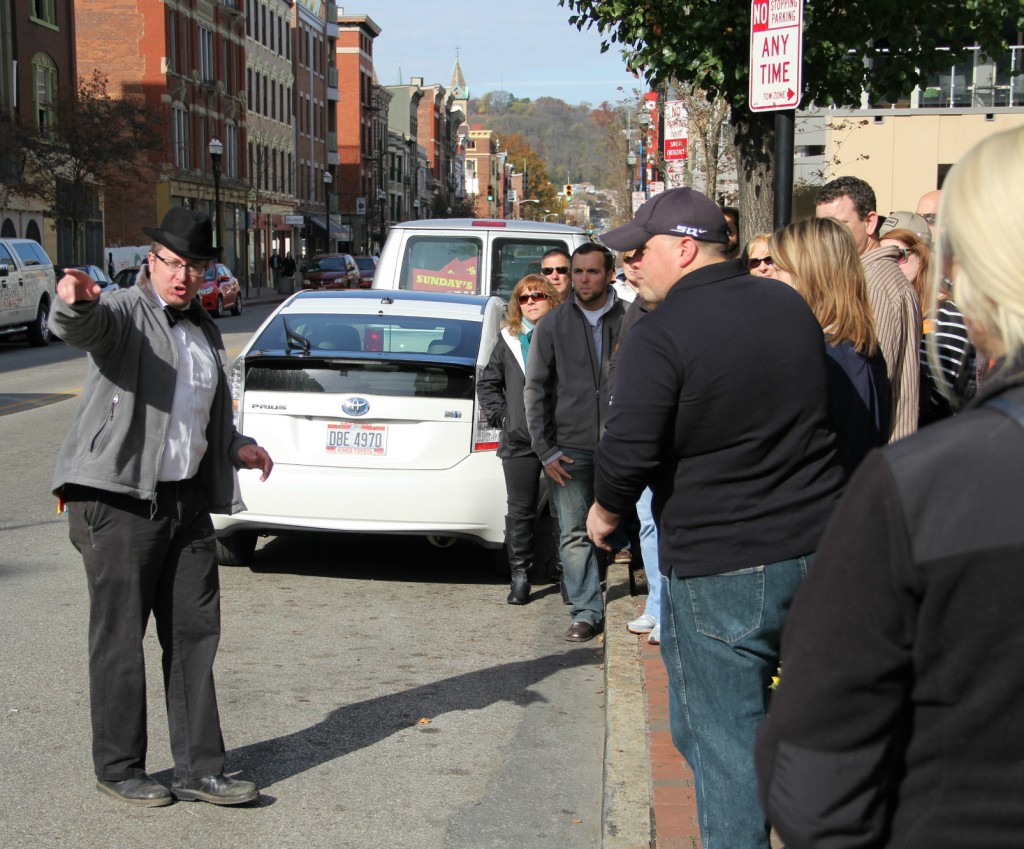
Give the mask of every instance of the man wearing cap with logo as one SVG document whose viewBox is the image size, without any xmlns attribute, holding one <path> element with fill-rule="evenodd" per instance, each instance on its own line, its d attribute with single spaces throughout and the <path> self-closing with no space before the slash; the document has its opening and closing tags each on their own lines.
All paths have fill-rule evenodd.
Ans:
<svg viewBox="0 0 1024 849">
<path fill-rule="evenodd" d="M 875 192 L 867 182 L 852 176 L 842 176 L 822 186 L 816 194 L 816 216 L 831 218 L 845 225 L 852 235 L 860 255 L 880 349 L 885 360 L 893 395 L 893 424 L 889 442 L 895 441 L 916 431 L 919 412 L 919 374 L 918 357 L 922 323 L 919 298 L 898 266 L 899 251 L 895 246 L 880 246 L 879 227 L 883 220 L 877 213 Z"/>
<path fill-rule="evenodd" d="M 725 260 L 729 236 L 723 213 L 710 199 L 686 187 L 661 193 L 641 207 L 633 221 L 601 236 L 603 242 L 619 252 L 633 249 L 640 296 L 658 305 L 620 346 L 611 414 L 595 457 L 595 501 L 588 518 L 588 531 L 595 544 L 607 549 L 607 537 L 647 484 L 652 487 L 662 575 L 661 653 L 668 672 L 672 739 L 694 771 L 702 844 L 709 849 L 769 849 L 769 829 L 758 803 L 752 753 L 755 729 L 765 715 L 771 680 L 778 667 L 780 630 L 791 599 L 800 584 L 843 482 L 829 423 L 825 352 L 819 324 L 799 294 L 778 280 L 750 276 L 741 260 Z"/>
<path fill-rule="evenodd" d="M 259 797 L 255 784 L 224 775 L 225 755 L 212 673 L 220 630 L 219 585 L 211 512 L 230 513 L 243 509 L 235 470 L 259 469 L 265 481 L 274 464 L 265 450 L 234 430 L 223 340 L 216 326 L 195 299 L 209 263 L 215 256 L 209 215 L 174 206 L 158 228 L 142 228 L 154 241 L 147 258 L 148 276 L 140 275 L 138 285 L 101 298 L 98 284 L 86 274 L 70 268 L 58 283 L 51 328 L 68 343 L 90 353 L 80 407 L 58 457 L 53 489 L 67 507 L 70 539 L 83 557 L 90 598 L 89 667 L 94 763 L 99 791 L 132 805 L 154 807 L 180 799 L 226 805 L 247 803 Z M 152 613 L 161 647 L 174 776 L 169 790 L 146 774 L 147 722 L 143 638 Z"/>
</svg>

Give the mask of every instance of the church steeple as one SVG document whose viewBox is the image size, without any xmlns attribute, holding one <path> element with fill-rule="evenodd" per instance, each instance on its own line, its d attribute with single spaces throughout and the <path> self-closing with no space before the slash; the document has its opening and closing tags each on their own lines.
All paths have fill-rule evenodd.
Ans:
<svg viewBox="0 0 1024 849">
<path fill-rule="evenodd" d="M 448 88 L 449 91 L 455 100 L 469 100 L 469 89 L 462 70 L 459 59 L 459 51 L 456 47 L 456 58 Z"/>
</svg>

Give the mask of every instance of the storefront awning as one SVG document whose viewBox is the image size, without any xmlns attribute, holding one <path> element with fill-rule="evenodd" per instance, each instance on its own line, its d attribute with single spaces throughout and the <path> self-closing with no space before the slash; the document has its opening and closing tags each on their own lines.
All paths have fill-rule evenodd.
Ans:
<svg viewBox="0 0 1024 849">
<path fill-rule="evenodd" d="M 351 225 L 343 224 L 332 217 L 330 224 L 331 232 L 330 236 L 335 240 L 346 241 L 352 241 L 352 229 Z M 308 219 L 312 225 L 318 229 L 321 233 L 326 233 L 326 223 L 325 216 L 313 215 L 309 215 Z"/>
</svg>

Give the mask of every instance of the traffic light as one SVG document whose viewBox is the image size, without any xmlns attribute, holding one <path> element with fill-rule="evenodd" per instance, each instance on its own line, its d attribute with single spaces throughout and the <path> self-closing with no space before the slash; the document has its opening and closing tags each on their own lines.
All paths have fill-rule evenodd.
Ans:
<svg viewBox="0 0 1024 849">
<path fill-rule="evenodd" d="M 564 195 L 567 202 L 572 200 L 572 184 L 565 184 L 564 189 Z"/>
<path fill-rule="evenodd" d="M 488 185 L 487 190 L 487 200 L 491 203 L 494 199 L 494 192 L 492 187 Z"/>
</svg>

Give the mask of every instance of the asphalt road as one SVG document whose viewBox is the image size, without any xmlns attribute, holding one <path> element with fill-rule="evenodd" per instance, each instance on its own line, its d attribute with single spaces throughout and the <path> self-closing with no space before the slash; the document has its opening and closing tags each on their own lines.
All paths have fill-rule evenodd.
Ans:
<svg viewBox="0 0 1024 849">
<path fill-rule="evenodd" d="M 599 643 L 576 646 L 562 640 L 570 619 L 555 587 L 536 587 L 535 600 L 523 609 L 505 605 L 506 585 L 479 570 L 472 547 L 437 550 L 420 539 L 308 534 L 263 539 L 252 568 L 221 568 L 223 634 L 216 672 L 229 771 L 256 780 L 264 791 L 258 803 L 235 810 L 188 802 L 158 809 L 135 809 L 97 793 L 92 779 L 86 665 L 86 590 L 80 564 L 49 490 L 55 454 L 71 420 L 82 384 L 84 359 L 61 342 L 41 350 L 0 341 L 0 592 L 5 608 L 0 621 L 0 711 L 0 848 L 5 849 L 213 846 L 253 849 L 418 847 L 552 849 L 600 846 L 604 731 L 603 656 Z M 169 783 L 171 770 L 156 639 L 151 627 L 145 646 L 150 673 L 150 772 Z M 270 308 L 249 305 L 242 317 L 221 320 L 229 349 L 237 349 Z"/>
</svg>

